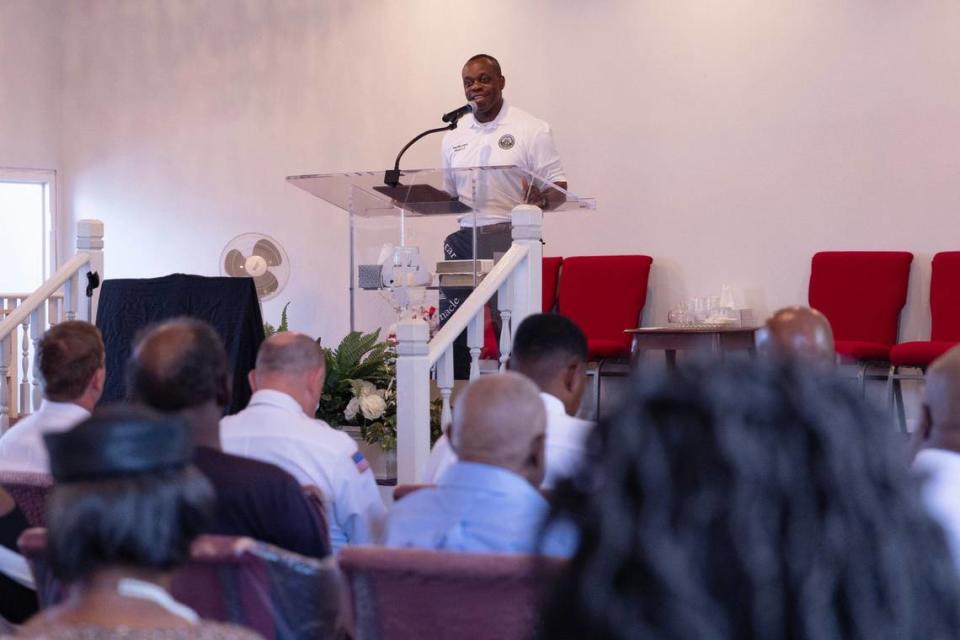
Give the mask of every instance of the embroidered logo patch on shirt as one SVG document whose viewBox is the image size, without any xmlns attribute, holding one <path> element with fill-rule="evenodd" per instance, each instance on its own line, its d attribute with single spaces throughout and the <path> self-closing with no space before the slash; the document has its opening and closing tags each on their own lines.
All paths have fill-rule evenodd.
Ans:
<svg viewBox="0 0 960 640">
<path fill-rule="evenodd" d="M 362 473 L 369 469 L 369 463 L 360 451 L 358 451 L 353 454 L 352 459 L 357 469 L 358 473 Z"/>
<path fill-rule="evenodd" d="M 515 144 L 515 139 L 513 135 L 509 134 L 505 134 L 501 136 L 498 142 L 499 147 L 504 150 L 508 150 L 512 148 Z"/>
</svg>

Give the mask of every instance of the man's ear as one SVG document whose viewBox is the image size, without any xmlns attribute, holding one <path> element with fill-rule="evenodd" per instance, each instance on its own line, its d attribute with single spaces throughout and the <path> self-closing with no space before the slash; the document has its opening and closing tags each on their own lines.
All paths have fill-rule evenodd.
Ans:
<svg viewBox="0 0 960 640">
<path fill-rule="evenodd" d="M 310 382 L 315 388 L 317 393 L 322 393 L 325 382 L 326 372 L 325 368 L 320 367 L 311 372 Z"/>
<path fill-rule="evenodd" d="M 91 379 L 90 385 L 92 390 L 99 394 L 103 391 L 105 384 L 105 380 L 106 372 L 105 367 L 100 367 L 95 372 Z"/>
<path fill-rule="evenodd" d="M 248 373 L 247 377 L 250 388 L 252 392 L 257 392 L 256 373 L 256 369 L 251 369 Z"/>
</svg>

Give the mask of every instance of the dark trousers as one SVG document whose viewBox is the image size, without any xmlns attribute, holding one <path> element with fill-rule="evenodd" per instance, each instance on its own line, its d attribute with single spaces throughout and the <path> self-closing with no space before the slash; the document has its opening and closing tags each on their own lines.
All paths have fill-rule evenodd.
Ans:
<svg viewBox="0 0 960 640">
<path fill-rule="evenodd" d="M 505 253 L 512 244 L 512 223 L 506 222 L 477 228 L 477 259 L 492 259 L 496 253 Z M 446 260 L 464 260 L 473 258 L 473 228 L 465 227 L 447 236 L 444 242 L 444 255 Z M 463 287 L 445 287 L 440 289 L 440 321 L 441 327 L 456 310 L 469 293 L 470 289 Z M 467 332 L 463 331 L 454 342 L 454 379 L 464 380 L 469 378 L 470 356 L 467 344 Z M 501 323 L 496 303 L 496 295 L 489 304 L 495 334 L 498 338 Z"/>
</svg>

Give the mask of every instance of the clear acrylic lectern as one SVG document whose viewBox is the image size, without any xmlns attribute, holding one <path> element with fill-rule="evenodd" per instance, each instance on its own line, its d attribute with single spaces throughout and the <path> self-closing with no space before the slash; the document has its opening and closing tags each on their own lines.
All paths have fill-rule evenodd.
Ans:
<svg viewBox="0 0 960 640">
<path fill-rule="evenodd" d="M 437 295 L 436 266 L 442 263 L 448 283 L 456 282 L 474 287 L 491 261 L 477 259 L 477 234 L 473 233 L 473 259 L 456 265 L 446 260 L 443 250 L 443 238 L 459 228 L 451 216 L 458 216 L 459 226 L 475 229 L 492 221 L 509 221 L 512 207 L 528 202 L 548 211 L 595 208 L 595 199 L 580 197 L 528 171 L 512 166 L 496 166 L 453 169 L 422 169 L 402 171 L 399 182 L 387 185 L 384 171 L 373 171 L 293 176 L 286 178 L 290 183 L 349 213 L 350 329 L 367 331 L 393 323 L 413 308 L 433 305 L 430 294 Z"/>
</svg>

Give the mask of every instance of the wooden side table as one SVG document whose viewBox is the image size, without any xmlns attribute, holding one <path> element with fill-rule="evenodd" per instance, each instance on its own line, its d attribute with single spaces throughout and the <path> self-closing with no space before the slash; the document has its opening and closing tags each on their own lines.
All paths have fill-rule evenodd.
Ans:
<svg viewBox="0 0 960 640">
<path fill-rule="evenodd" d="M 631 358 L 634 363 L 642 351 L 664 350 L 668 367 L 676 367 L 676 351 L 698 351 L 712 353 L 721 358 L 726 352 L 746 350 L 752 354 L 755 350 L 754 335 L 758 327 L 710 326 L 700 325 L 690 326 L 679 325 L 667 327 L 643 327 L 625 331 L 632 335 Z"/>
</svg>

